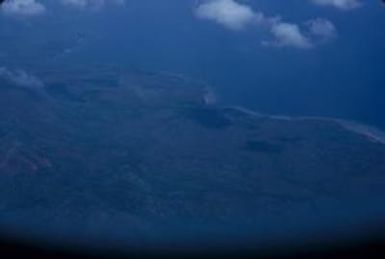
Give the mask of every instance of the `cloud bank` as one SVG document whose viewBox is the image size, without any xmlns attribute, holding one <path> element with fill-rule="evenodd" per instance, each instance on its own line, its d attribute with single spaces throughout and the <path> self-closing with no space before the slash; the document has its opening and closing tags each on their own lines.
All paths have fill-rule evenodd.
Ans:
<svg viewBox="0 0 385 259">
<path fill-rule="evenodd" d="M 1 79 L 5 80 L 13 85 L 20 87 L 27 88 L 37 89 L 42 88 L 44 87 L 44 83 L 41 80 L 34 76 L 29 74 L 23 70 L 18 70 L 12 71 L 5 67 L 0 67 L 0 79 Z"/>
<path fill-rule="evenodd" d="M 46 10 L 45 6 L 43 4 L 36 0 L 14 0 L 10 1 L 6 1 L 3 5 L 2 10 L 6 15 L 17 16 L 25 16 L 23 17 L 30 16 L 36 16 L 44 13 Z"/>
<path fill-rule="evenodd" d="M 100 8 L 106 5 L 106 4 L 123 5 L 125 4 L 125 0 L 61 0 L 61 3 L 66 6 L 81 9 L 88 9 L 93 8 L 91 9 Z"/>
<path fill-rule="evenodd" d="M 47 9 L 45 5 L 43 0 L 8 0 L 2 5 L 1 11 L 5 14 L 11 16 L 28 17 L 37 16 L 43 14 Z M 56 3 L 64 6 L 78 9 L 82 10 L 93 9 L 99 9 L 107 5 L 117 5 L 121 6 L 125 4 L 125 0 L 57 0 Z"/>
<path fill-rule="evenodd" d="M 250 5 L 238 0 L 200 0 L 195 10 L 195 15 L 199 19 L 213 22 L 226 28 L 235 31 L 241 31 L 247 28 L 253 28 L 257 27 L 267 32 L 271 37 L 260 41 L 266 46 L 287 47 L 292 47 L 304 49 L 308 49 L 334 38 L 338 35 L 337 30 L 334 24 L 330 21 L 326 19 L 318 18 L 300 23 L 293 23 L 285 20 L 277 16 L 269 16 L 259 10 L 254 10 Z M 28 17 L 42 15 L 47 9 L 44 0 L 8 0 L 3 5 L 2 12 L 6 15 Z M 98 10 L 105 6 L 110 5 L 121 6 L 125 4 L 125 0 L 56 0 L 55 4 L 79 10 Z M 329 6 L 344 10 L 350 10 L 361 6 L 361 0 L 307 0 L 317 6 Z"/>
<path fill-rule="evenodd" d="M 208 21 L 214 22 L 226 28 L 239 31 L 249 26 L 257 26 L 269 32 L 273 39 L 261 41 L 264 45 L 282 47 L 292 47 L 306 49 L 311 48 L 320 42 L 326 41 L 337 35 L 337 31 L 333 23 L 328 20 L 320 18 L 308 21 L 301 25 L 284 21 L 280 18 L 266 16 L 263 12 L 254 10 L 248 5 L 239 3 L 235 0 L 207 0 L 198 6 L 195 11 L 196 17 Z"/>
<path fill-rule="evenodd" d="M 358 0 L 312 0 L 313 3 L 320 6 L 329 6 L 337 8 L 343 10 L 349 10 L 354 9 L 361 6 L 362 3 Z"/>
</svg>

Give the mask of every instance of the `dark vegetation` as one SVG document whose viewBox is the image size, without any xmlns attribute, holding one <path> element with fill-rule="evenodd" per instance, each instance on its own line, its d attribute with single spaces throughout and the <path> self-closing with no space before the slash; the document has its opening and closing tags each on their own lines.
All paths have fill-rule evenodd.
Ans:
<svg viewBox="0 0 385 259">
<path fill-rule="evenodd" d="M 219 109 L 203 107 L 193 107 L 195 108 L 190 108 L 183 110 L 183 115 L 199 124 L 200 125 L 207 128 L 218 129 L 223 129 L 228 127 L 232 124 L 230 120 L 227 118 L 225 116 Z"/>
<path fill-rule="evenodd" d="M 8 231 L 35 233 L 60 242 L 64 239 L 76 244 L 93 245 L 102 239 L 103 246 L 119 246 L 151 244 L 155 246 L 173 247 L 177 244 L 191 248 L 251 240 L 257 246 L 273 238 L 305 237 L 302 231 L 321 232 L 337 222 L 339 232 L 351 230 L 355 226 L 382 215 L 381 199 L 385 193 L 385 145 L 360 134 L 350 131 L 333 121 L 312 119 L 304 120 L 278 120 L 265 115 L 252 115 L 233 108 L 225 108 L 204 102 L 205 86 L 175 75 L 118 72 L 107 69 L 88 69 L 80 72 L 58 69 L 39 73 L 46 85 L 43 91 L 27 89 L 0 82 L 0 222 Z"/>
</svg>

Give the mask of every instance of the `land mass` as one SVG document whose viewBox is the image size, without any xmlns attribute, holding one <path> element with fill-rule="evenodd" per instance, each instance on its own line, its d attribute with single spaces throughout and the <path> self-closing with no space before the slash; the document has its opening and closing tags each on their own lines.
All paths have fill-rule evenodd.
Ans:
<svg viewBox="0 0 385 259">
<path fill-rule="evenodd" d="M 373 225 L 378 226 L 384 223 L 385 208 L 381 202 L 385 193 L 385 144 L 382 132 L 360 125 L 335 119 L 278 117 L 251 112 L 244 109 L 216 104 L 209 87 L 204 84 L 176 75 L 160 73 L 128 72 L 97 68 L 84 71 L 69 71 L 54 70 L 40 73 L 45 86 L 37 89 L 17 86 L 6 80 L 0 81 L 0 224 L 5 232 L 32 237 L 37 236 L 56 241 L 91 245 L 100 242 L 106 245 L 169 247 L 182 246 L 209 246 L 236 241 L 245 244 L 245 240 L 259 244 L 294 239 L 343 237 L 348 234 L 367 230 Z"/>
</svg>

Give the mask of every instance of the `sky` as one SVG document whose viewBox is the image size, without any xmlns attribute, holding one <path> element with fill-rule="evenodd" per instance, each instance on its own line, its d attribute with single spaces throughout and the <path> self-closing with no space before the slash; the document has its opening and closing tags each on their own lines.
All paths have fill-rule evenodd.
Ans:
<svg viewBox="0 0 385 259">
<path fill-rule="evenodd" d="M 39 78 L 39 70 L 37 65 L 102 63 L 157 72 L 164 71 L 183 74 L 210 84 L 223 103 L 242 106 L 262 112 L 276 114 L 302 116 L 328 116 L 358 121 L 385 129 L 385 8 L 379 0 L 365 1 L 357 0 L 123 0 L 7 0 L 0 10 L 0 77 L 9 79 L 16 84 L 33 84 L 41 87 L 45 85 Z"/>
</svg>

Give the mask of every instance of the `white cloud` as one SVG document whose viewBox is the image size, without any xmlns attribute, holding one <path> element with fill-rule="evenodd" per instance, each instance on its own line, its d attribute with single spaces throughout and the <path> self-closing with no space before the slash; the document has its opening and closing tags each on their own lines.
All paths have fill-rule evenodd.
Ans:
<svg viewBox="0 0 385 259">
<path fill-rule="evenodd" d="M 337 37 L 338 33 L 336 28 L 334 24 L 330 21 L 322 18 L 318 18 L 305 22 L 302 27 L 301 25 L 277 21 L 271 25 L 271 32 L 274 37 L 274 39 L 270 41 L 264 42 L 264 45 L 287 47 L 294 47 L 298 48 L 309 49 L 319 44 L 327 41 Z"/>
<path fill-rule="evenodd" d="M 123 5 L 124 5 L 125 1 L 126 0 L 61 0 L 61 3 L 67 6 L 76 8 L 81 9 L 87 9 L 92 8 L 90 9 L 100 8 L 106 5 L 106 4 Z"/>
<path fill-rule="evenodd" d="M 268 31 L 272 37 L 272 39 L 263 41 L 263 44 L 268 46 L 285 47 L 293 47 L 297 48 L 308 49 L 317 44 L 319 40 L 323 41 L 337 35 L 335 27 L 329 20 L 319 18 L 308 22 L 303 25 L 296 24 L 283 21 L 279 18 L 266 16 L 263 12 L 253 10 L 249 5 L 239 3 L 235 0 L 207 0 L 199 5 L 196 10 L 196 16 L 200 19 L 202 19 L 215 22 L 229 29 L 236 30 L 241 30 L 248 26 L 258 26 Z"/>
<path fill-rule="evenodd" d="M 362 5 L 361 4 L 360 0 L 312 0 L 313 3 L 317 5 L 324 6 L 329 6 L 337 8 L 343 10 L 349 10 L 354 9 Z"/>
<path fill-rule="evenodd" d="M 253 23 L 263 20 L 263 15 L 259 13 L 254 12 L 249 6 L 237 3 L 233 0 L 210 0 L 198 6 L 196 10 L 196 14 L 198 18 L 209 20 L 213 21 L 226 27 L 230 29 L 236 30 L 240 30 Z"/>
<path fill-rule="evenodd" d="M 39 15 L 45 12 L 46 10 L 45 6 L 43 4 L 36 0 L 11 0 L 5 2 L 2 7 L 2 10 L 5 14 L 15 16 L 34 16 Z"/>
<path fill-rule="evenodd" d="M 318 37 L 323 40 L 328 40 L 333 38 L 337 35 L 337 31 L 334 24 L 330 21 L 326 19 L 321 18 L 317 18 L 308 22 L 307 24 L 309 27 L 310 33 L 315 36 Z"/>
<path fill-rule="evenodd" d="M 46 12 L 46 6 L 43 4 L 45 0 L 9 0 L 4 2 L 0 10 L 5 14 L 10 16 L 27 17 L 37 16 Z M 125 4 L 125 0 L 57 0 L 57 3 L 70 7 L 81 9 L 98 9 L 104 6 L 109 5 L 117 5 L 121 6 Z"/>
<path fill-rule="evenodd" d="M 0 67 L 0 79 L 1 79 L 5 80 L 14 85 L 20 87 L 31 88 L 36 89 L 43 88 L 44 84 L 41 80 L 34 76 L 29 74 L 23 70 L 17 70 L 13 71 L 8 69 L 5 67 Z"/>
<path fill-rule="evenodd" d="M 275 39 L 270 43 L 271 45 L 280 46 L 286 46 L 300 48 L 311 48 L 312 46 L 311 40 L 304 35 L 297 24 L 293 24 L 281 22 L 273 25 L 271 29 L 271 33 L 274 35 Z"/>
</svg>

